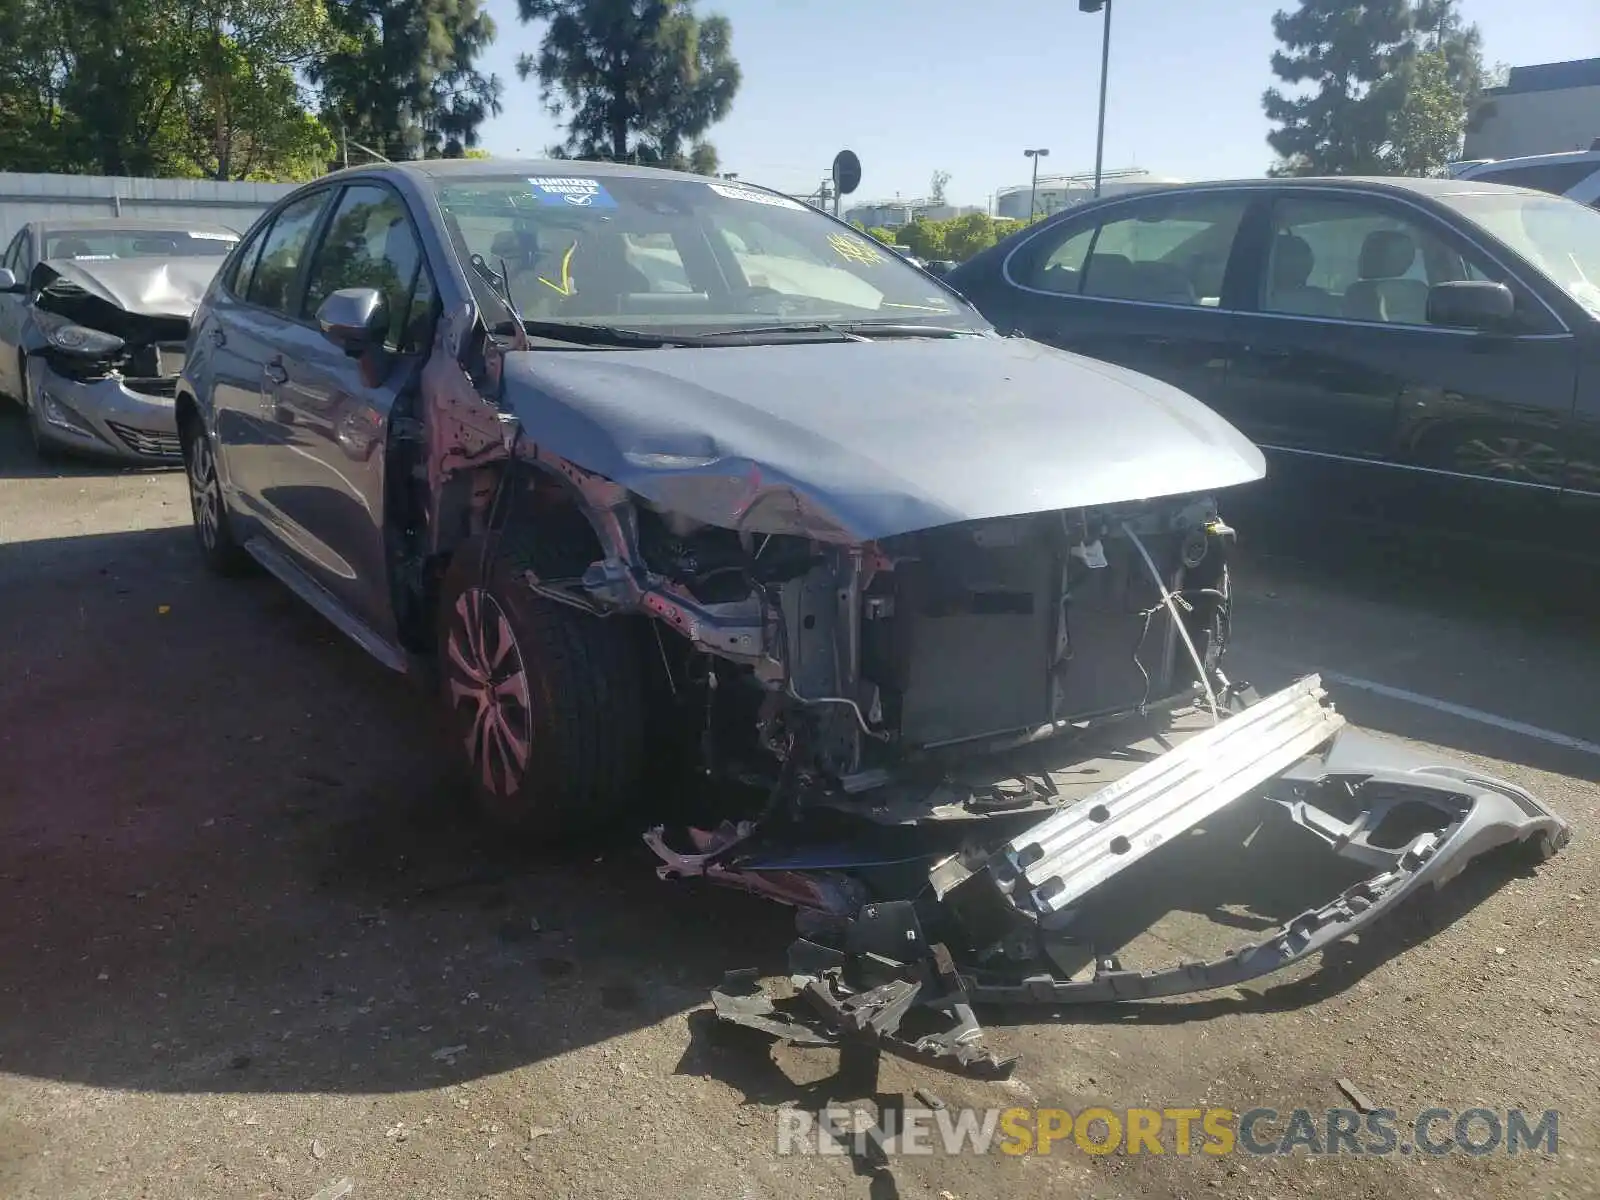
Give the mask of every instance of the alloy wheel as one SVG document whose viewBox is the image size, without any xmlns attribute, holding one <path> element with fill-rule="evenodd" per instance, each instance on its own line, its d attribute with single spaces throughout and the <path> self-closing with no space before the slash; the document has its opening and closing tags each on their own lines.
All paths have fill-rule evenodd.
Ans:
<svg viewBox="0 0 1600 1200">
<path fill-rule="evenodd" d="M 494 796 L 510 795 L 516 791 L 529 759 L 532 737 L 532 717 L 528 676 L 522 654 L 504 609 L 488 591 L 475 587 L 464 590 L 454 604 L 454 617 L 447 636 L 446 659 L 449 701 L 453 711 L 468 707 L 470 716 L 464 741 L 469 758 L 485 789 Z"/>
<path fill-rule="evenodd" d="M 195 525 L 203 546 L 208 551 L 216 550 L 221 516 L 221 498 L 214 457 L 209 442 L 204 433 L 198 432 L 187 440 L 188 454 L 188 475 L 191 504 Z"/>
<path fill-rule="evenodd" d="M 1456 468 L 1463 473 L 1510 481 L 1560 485 L 1561 455 L 1556 449 L 1540 441 L 1512 435 L 1486 434 L 1467 438 L 1456 444 L 1453 456 Z"/>
</svg>

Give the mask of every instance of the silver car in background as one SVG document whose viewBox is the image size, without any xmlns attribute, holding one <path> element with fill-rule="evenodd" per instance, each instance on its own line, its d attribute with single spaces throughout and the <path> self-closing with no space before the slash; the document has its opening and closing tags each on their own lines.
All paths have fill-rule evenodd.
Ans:
<svg viewBox="0 0 1600 1200">
<path fill-rule="evenodd" d="M 173 402 L 193 311 L 239 234 L 222 227 L 173 222 L 103 219 L 72 222 L 33 222 L 19 230 L 0 260 L 0 390 L 22 402 L 35 445 L 41 452 L 70 451 L 127 461 L 181 462 Z"/>
</svg>

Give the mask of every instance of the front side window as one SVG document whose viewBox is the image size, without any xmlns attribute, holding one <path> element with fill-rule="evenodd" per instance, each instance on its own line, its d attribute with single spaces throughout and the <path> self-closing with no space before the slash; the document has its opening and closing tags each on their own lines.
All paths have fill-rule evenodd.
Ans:
<svg viewBox="0 0 1600 1200">
<path fill-rule="evenodd" d="M 1442 197 L 1444 202 L 1514 251 L 1590 313 L 1600 320 L 1600 210 L 1563 198 L 1510 193 L 1463 193 Z"/>
<path fill-rule="evenodd" d="M 1113 207 L 1099 226 L 1076 230 L 1036 262 L 1032 285 L 1042 290 L 1091 297 L 1191 306 L 1218 307 L 1234 241 L 1251 200 L 1247 193 L 1173 196 Z"/>
<path fill-rule="evenodd" d="M 1490 278 L 1489 274 L 1420 220 L 1364 198 L 1306 198 L 1282 198 L 1273 207 L 1271 240 L 1262 292 L 1262 311 L 1289 315 L 1316 316 L 1399 325 L 1426 325 L 1429 287 L 1444 282 Z"/>
<path fill-rule="evenodd" d="M 335 291 L 350 288 L 372 288 L 382 295 L 390 326 L 386 342 L 391 349 L 399 349 L 412 322 L 411 299 L 420 271 L 424 271 L 421 249 L 402 199 L 390 189 L 376 185 L 356 185 L 344 190 L 310 266 L 306 293 L 299 313 L 305 319 L 313 318 L 323 301 Z"/>
<path fill-rule="evenodd" d="M 446 230 L 476 295 L 487 304 L 490 294 L 509 296 L 523 317 L 709 332 L 719 327 L 747 329 L 806 320 L 927 324 L 981 330 L 989 328 L 973 310 L 874 240 L 786 197 L 718 179 L 689 180 L 627 175 L 585 176 L 577 163 L 571 176 L 461 178 L 457 175 L 433 185 Z"/>
<path fill-rule="evenodd" d="M 27 236 L 26 229 L 17 233 L 8 247 L 0 265 L 11 270 L 20 279 L 22 272 L 23 249 Z"/>
<path fill-rule="evenodd" d="M 291 203 L 280 211 L 263 241 L 260 255 L 244 295 L 247 302 L 292 316 L 296 308 L 293 292 L 310 239 L 328 197 L 328 192 L 320 190 Z"/>
</svg>

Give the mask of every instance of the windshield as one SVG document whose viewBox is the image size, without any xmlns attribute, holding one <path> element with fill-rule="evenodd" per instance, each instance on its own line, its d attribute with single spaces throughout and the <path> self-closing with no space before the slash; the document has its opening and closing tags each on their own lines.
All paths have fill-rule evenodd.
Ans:
<svg viewBox="0 0 1600 1200">
<path fill-rule="evenodd" d="M 106 230 L 82 229 L 51 231 L 46 234 L 44 259 L 112 259 L 154 257 L 223 257 L 238 242 L 237 235 L 220 231 L 172 229 Z"/>
<path fill-rule="evenodd" d="M 1476 192 L 1444 197 L 1446 203 L 1458 210 L 1521 255 L 1593 315 L 1600 319 L 1600 212 L 1573 201 L 1558 197 L 1510 192 Z"/>
<path fill-rule="evenodd" d="M 979 331 L 989 328 L 978 314 L 882 244 L 791 199 L 725 181 L 633 176 L 587 177 L 576 163 L 573 176 L 505 177 L 442 181 L 434 186 L 445 224 L 482 303 L 493 303 L 485 293 L 506 289 L 523 318 L 706 332 L 729 326 L 742 329 L 807 320 L 922 324 Z"/>
</svg>

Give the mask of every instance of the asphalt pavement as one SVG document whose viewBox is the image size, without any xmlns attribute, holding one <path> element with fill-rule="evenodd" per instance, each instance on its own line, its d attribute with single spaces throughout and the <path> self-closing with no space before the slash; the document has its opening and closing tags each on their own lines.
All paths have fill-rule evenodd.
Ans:
<svg viewBox="0 0 1600 1200">
<path fill-rule="evenodd" d="M 0 1198 L 287 1197 L 922 1197 L 1169 1196 L 1512 1197 L 1600 1195 L 1600 954 L 1589 923 L 1600 916 L 1600 618 L 1591 594 L 1559 575 L 1477 561 L 1399 565 L 1354 543 L 1243 534 L 1231 672 L 1265 689 L 1321 669 L 1343 713 L 1375 732 L 1447 751 L 1538 792 L 1574 824 L 1574 843 L 1546 865 L 1501 858 L 1472 869 L 1431 904 L 1284 977 L 1163 1005 L 983 1013 L 992 1043 L 1023 1060 L 1010 1084 L 979 1083 L 886 1058 L 866 1077 L 827 1050 L 794 1050 L 713 1027 L 706 992 L 730 966 L 781 970 L 792 914 L 759 899 L 656 880 L 643 847 L 624 844 L 572 862 L 540 858 L 487 832 L 469 812 L 431 703 L 361 653 L 270 579 L 212 580 L 194 558 L 181 474 L 35 465 L 13 409 L 0 411 Z M 1066 1141 L 1047 1156 L 780 1156 L 776 1146 L 781 1107 L 888 1106 L 922 1088 L 955 1106 L 1312 1108 L 1348 1105 L 1342 1079 L 1383 1107 L 1561 1110 L 1558 1153 L 1422 1156 L 1089 1155 Z M 1217 928 L 1251 938 L 1285 881 L 1212 869 L 1175 857 L 1131 956 L 1180 957 L 1204 946 Z"/>
</svg>

